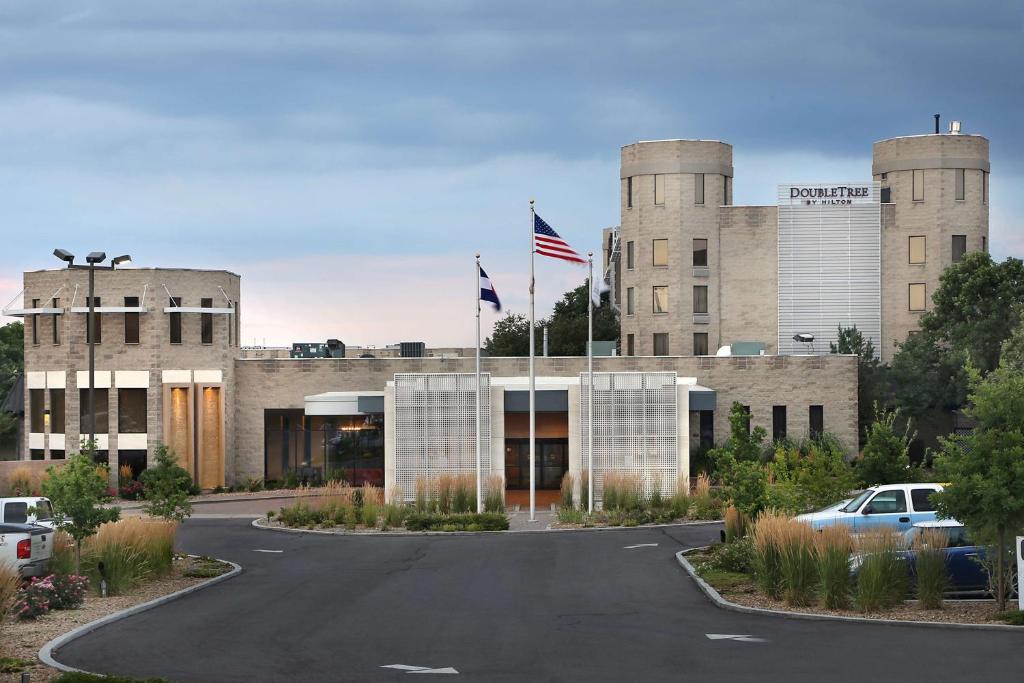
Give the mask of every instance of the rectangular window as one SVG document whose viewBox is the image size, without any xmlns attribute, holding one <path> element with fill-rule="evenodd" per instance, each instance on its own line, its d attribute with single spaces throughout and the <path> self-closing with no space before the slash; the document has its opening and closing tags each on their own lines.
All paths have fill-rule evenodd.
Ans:
<svg viewBox="0 0 1024 683">
<path fill-rule="evenodd" d="M 60 326 L 61 316 L 57 315 L 52 315 L 52 342 L 55 346 L 60 344 Z M 60 301 L 58 297 L 51 300 L 51 306 L 55 309 L 59 308 Z"/>
<path fill-rule="evenodd" d="M 731 205 L 731 178 L 728 176 L 723 176 L 723 205 Z"/>
<path fill-rule="evenodd" d="M 632 287 L 627 287 L 626 315 L 633 315 L 635 312 L 635 289 Z"/>
<path fill-rule="evenodd" d="M 51 448 L 50 454 L 51 460 L 65 460 L 65 450 L 52 450 Z"/>
<path fill-rule="evenodd" d="M 634 334 L 627 334 L 627 349 L 626 356 L 635 356 L 635 339 Z"/>
<path fill-rule="evenodd" d="M 108 389 L 102 388 L 95 388 L 94 393 L 96 422 L 94 431 L 98 434 L 105 434 L 109 432 L 109 402 Z M 80 433 L 87 436 L 90 432 L 89 425 L 89 388 L 81 388 L 80 393 Z"/>
<path fill-rule="evenodd" d="M 147 432 L 147 390 L 142 388 L 118 389 L 118 432 L 128 434 L 138 434 Z"/>
<path fill-rule="evenodd" d="M 780 441 L 785 439 L 787 434 L 786 413 L 787 409 L 785 405 L 777 405 L 773 407 L 772 435 L 774 441 Z"/>
<path fill-rule="evenodd" d="M 232 324 L 230 320 L 227 325 L 228 337 L 228 346 L 231 347 L 232 345 Z M 231 301 L 228 301 L 228 306 L 233 309 L 233 305 Z"/>
<path fill-rule="evenodd" d="M 955 170 L 955 200 L 965 200 L 965 169 L 959 168 Z"/>
<path fill-rule="evenodd" d="M 654 239 L 652 246 L 652 266 L 668 266 L 668 239 Z"/>
<path fill-rule="evenodd" d="M 693 314 L 704 314 L 708 313 L 708 286 L 693 286 Z"/>
<path fill-rule="evenodd" d="M 743 412 L 745 416 L 744 421 L 746 430 L 748 434 L 751 432 L 751 412 L 749 404 L 741 406 Z"/>
<path fill-rule="evenodd" d="M 694 333 L 693 338 L 693 344 L 694 348 L 693 353 L 696 356 L 701 356 L 708 355 L 708 333 Z"/>
<path fill-rule="evenodd" d="M 983 203 L 987 204 L 988 198 L 988 180 L 989 176 L 988 172 L 982 171 L 982 189 Z"/>
<path fill-rule="evenodd" d="M 235 328 L 235 333 L 236 345 L 240 345 L 240 302 L 236 301 L 234 304 L 234 311 L 233 315 Z"/>
<path fill-rule="evenodd" d="M 653 333 L 654 353 L 655 356 L 665 356 L 669 355 L 669 335 L 666 333 Z"/>
<path fill-rule="evenodd" d="M 708 267 L 708 261 L 707 246 L 708 240 L 703 238 L 699 239 L 693 239 L 693 267 Z"/>
<path fill-rule="evenodd" d="M 50 433 L 59 434 L 65 433 L 65 389 L 49 389 L 50 401 Z"/>
<path fill-rule="evenodd" d="M 812 439 L 821 437 L 824 431 L 823 426 L 823 405 L 811 405 L 809 408 L 809 434 Z"/>
<path fill-rule="evenodd" d="M 668 313 L 668 286 L 653 286 L 653 313 Z"/>
<path fill-rule="evenodd" d="M 982 251 L 983 253 L 987 253 L 987 238 L 986 236 L 982 236 Z"/>
<path fill-rule="evenodd" d="M 654 175 L 654 205 L 664 205 L 665 201 L 665 176 L 660 174 Z"/>
<path fill-rule="evenodd" d="M 909 285 L 909 301 L 908 305 L 910 311 L 926 311 L 926 283 L 913 283 Z"/>
<path fill-rule="evenodd" d="M 124 315 L 124 344 L 138 344 L 140 337 L 140 314 L 136 312 L 126 312 Z M 139 307 L 139 297 L 124 297 L 124 307 Z"/>
<path fill-rule="evenodd" d="M 967 249 L 967 239 L 966 235 L 952 235 L 952 262 L 957 263 L 961 261 L 966 253 Z"/>
<path fill-rule="evenodd" d="M 38 322 L 39 314 L 32 314 L 31 318 L 32 340 L 33 345 L 39 345 Z M 39 299 L 32 299 L 32 308 L 34 309 L 39 307 Z"/>
<path fill-rule="evenodd" d="M 169 342 L 172 344 L 182 344 L 182 313 L 171 313 L 168 315 L 169 321 Z M 169 305 L 172 307 L 181 307 L 181 297 L 171 297 Z"/>
<path fill-rule="evenodd" d="M 213 314 L 209 313 L 201 313 L 201 344 L 213 344 Z M 201 308 L 212 308 L 213 304 L 212 298 L 201 298 Z"/>
<path fill-rule="evenodd" d="M 632 208 L 633 204 L 633 177 L 627 177 L 626 182 L 627 208 Z"/>
<path fill-rule="evenodd" d="M 91 314 L 86 312 L 87 342 L 91 341 L 96 344 L 100 344 L 102 340 L 102 314 L 94 312 Z M 101 306 L 101 297 L 94 297 L 92 301 L 93 308 L 97 308 Z M 90 306 L 90 298 L 86 296 L 86 306 Z M 95 324 L 95 332 L 91 329 L 93 324 Z"/>
<path fill-rule="evenodd" d="M 937 492 L 933 489 L 927 488 L 916 488 L 911 490 L 911 501 L 915 512 L 930 512 L 936 510 L 936 506 L 930 499 L 933 494 Z"/>
<path fill-rule="evenodd" d="M 891 187 L 882 187 L 880 191 L 880 203 L 891 203 Z"/>
<path fill-rule="evenodd" d="M 627 269 L 631 271 L 634 267 L 634 241 L 627 241 Z"/>
<path fill-rule="evenodd" d="M 924 170 L 912 170 L 912 181 L 913 185 L 912 192 L 913 201 L 924 201 Z"/>
<path fill-rule="evenodd" d="M 699 173 L 694 175 L 695 184 L 694 189 L 695 204 L 701 205 L 704 204 L 704 174 Z"/>
<path fill-rule="evenodd" d="M 30 431 L 34 433 L 43 433 L 45 430 L 44 422 L 45 424 L 45 390 L 41 389 L 29 389 L 30 411 Z"/>
<path fill-rule="evenodd" d="M 908 251 L 909 255 L 908 264 L 922 264 L 926 262 L 926 236 L 909 236 L 909 247 Z"/>
</svg>

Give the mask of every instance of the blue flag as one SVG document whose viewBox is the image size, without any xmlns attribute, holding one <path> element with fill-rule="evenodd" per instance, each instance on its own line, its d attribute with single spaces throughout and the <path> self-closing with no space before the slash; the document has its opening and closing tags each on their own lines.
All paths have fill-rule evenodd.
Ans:
<svg viewBox="0 0 1024 683">
<path fill-rule="evenodd" d="M 490 302 L 496 312 L 501 312 L 501 304 L 498 296 L 489 278 L 481 266 L 480 268 L 480 284 L 481 288 L 480 295 L 480 300 Z"/>
</svg>

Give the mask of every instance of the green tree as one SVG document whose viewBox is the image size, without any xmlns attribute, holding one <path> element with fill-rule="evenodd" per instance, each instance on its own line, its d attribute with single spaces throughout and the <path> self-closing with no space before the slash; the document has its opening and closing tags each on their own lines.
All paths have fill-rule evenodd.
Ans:
<svg viewBox="0 0 1024 683">
<path fill-rule="evenodd" d="M 1001 366 L 1024 372 L 1024 317 L 1020 322 L 1002 346 Z"/>
<path fill-rule="evenodd" d="M 490 357 L 528 356 L 529 352 L 529 320 L 523 315 L 509 311 L 495 323 L 491 335 L 483 342 L 483 349 Z M 540 347 L 535 344 L 535 349 Z"/>
<path fill-rule="evenodd" d="M 89 442 L 82 452 L 71 456 L 62 468 L 48 467 L 48 477 L 42 484 L 43 495 L 50 499 L 55 523 L 66 531 L 75 541 L 75 574 L 81 573 L 81 547 L 84 540 L 95 533 L 102 523 L 117 521 L 121 515 L 118 507 L 106 508 L 101 504 L 108 499 L 107 489 L 108 485 L 107 477 L 102 474 L 103 468 L 95 465 L 95 443 Z"/>
<path fill-rule="evenodd" d="M 875 418 L 868 428 L 864 446 L 857 462 L 857 474 L 862 483 L 867 486 L 910 482 L 916 479 L 916 471 L 911 465 L 909 454 L 910 443 L 915 439 L 917 433 L 911 433 L 911 422 L 900 420 L 900 409 L 888 410 L 875 405 Z M 902 433 L 899 427 L 900 422 L 903 426 Z"/>
<path fill-rule="evenodd" d="M 872 406 L 876 402 L 884 399 L 883 392 L 884 385 L 883 374 L 884 367 L 880 362 L 871 339 L 866 337 L 854 326 L 847 329 L 839 325 L 837 343 L 830 343 L 830 353 L 856 355 L 858 359 L 858 432 L 861 436 L 861 446 L 868 426 L 873 418 Z"/>
<path fill-rule="evenodd" d="M 163 444 L 159 444 L 155 450 L 156 464 L 142 472 L 139 477 L 144 487 L 144 498 L 143 509 L 149 515 L 181 522 L 192 514 L 192 506 L 188 496 L 192 486 L 192 479 L 188 472 L 178 464 L 177 456 Z"/>
<path fill-rule="evenodd" d="M 846 457 L 846 452 L 841 443 L 831 435 L 826 434 L 817 439 L 797 444 L 780 442 L 776 444 L 774 456 L 769 466 L 774 483 L 769 492 L 769 506 L 792 513 L 801 513 L 830 504 L 842 499 L 858 486 L 856 475 Z"/>
<path fill-rule="evenodd" d="M 970 406 L 966 412 L 978 422 L 971 434 L 950 437 L 942 441 L 943 450 L 936 460 L 938 472 L 949 484 L 936 497 L 939 514 L 957 519 L 978 533 L 995 539 L 996 569 L 995 573 L 996 595 L 1000 611 L 1005 610 L 1009 588 L 1004 563 L 1008 555 L 1007 538 L 1024 529 L 1024 372 L 1012 367 L 1003 366 L 982 379 L 979 373 L 974 373 L 971 382 Z"/>
<path fill-rule="evenodd" d="M 17 376 L 23 372 L 24 366 L 24 325 L 20 322 L 14 322 L 0 327 L 0 402 L 1 404 L 11 389 Z M 15 433 L 17 429 L 17 420 L 8 414 L 0 414 L 0 437 L 8 436 Z"/>
<path fill-rule="evenodd" d="M 750 414 L 742 404 L 734 401 L 729 412 L 730 437 L 722 447 L 711 450 L 708 455 L 731 503 L 739 510 L 752 519 L 768 505 L 769 497 L 768 474 L 762 460 L 765 448 L 766 430 L 760 426 L 750 429 Z"/>
</svg>

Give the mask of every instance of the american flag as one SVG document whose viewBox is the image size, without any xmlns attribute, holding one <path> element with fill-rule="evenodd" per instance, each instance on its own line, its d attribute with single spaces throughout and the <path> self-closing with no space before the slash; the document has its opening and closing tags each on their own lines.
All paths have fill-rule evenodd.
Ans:
<svg viewBox="0 0 1024 683">
<path fill-rule="evenodd" d="M 534 239 L 535 253 L 545 256 L 564 260 L 577 264 L 584 265 L 588 262 L 575 251 L 538 215 L 534 213 Z"/>
</svg>

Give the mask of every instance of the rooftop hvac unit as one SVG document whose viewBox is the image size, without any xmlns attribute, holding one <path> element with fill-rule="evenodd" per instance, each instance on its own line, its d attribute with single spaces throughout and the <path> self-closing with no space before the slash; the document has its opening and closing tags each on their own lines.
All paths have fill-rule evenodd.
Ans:
<svg viewBox="0 0 1024 683">
<path fill-rule="evenodd" d="M 425 342 L 400 342 L 400 356 L 403 358 L 414 358 L 423 357 L 425 354 Z"/>
<path fill-rule="evenodd" d="M 949 134 L 956 135 L 960 134 L 961 130 L 961 122 L 957 120 L 953 120 L 949 122 Z"/>
<path fill-rule="evenodd" d="M 326 357 L 335 358 L 346 358 L 346 348 L 344 343 L 337 339 L 328 339 L 326 343 L 327 350 Z"/>
</svg>

